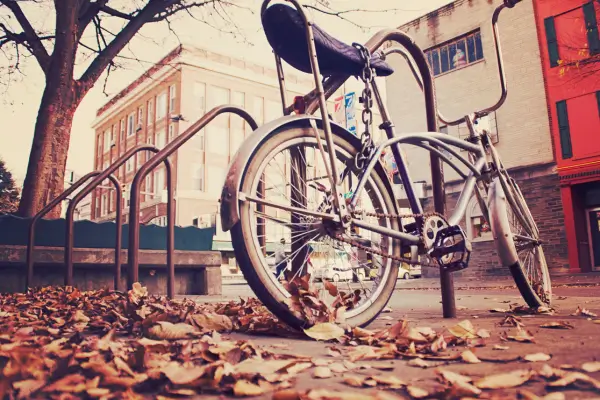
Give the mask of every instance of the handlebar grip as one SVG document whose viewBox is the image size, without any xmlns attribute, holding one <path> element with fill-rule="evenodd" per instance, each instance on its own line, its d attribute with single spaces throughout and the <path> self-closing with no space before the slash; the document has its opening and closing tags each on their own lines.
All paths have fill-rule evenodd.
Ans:
<svg viewBox="0 0 600 400">
<path fill-rule="evenodd" d="M 504 3 L 507 8 L 512 8 L 518 3 L 522 1 L 523 0 L 504 0 Z"/>
</svg>

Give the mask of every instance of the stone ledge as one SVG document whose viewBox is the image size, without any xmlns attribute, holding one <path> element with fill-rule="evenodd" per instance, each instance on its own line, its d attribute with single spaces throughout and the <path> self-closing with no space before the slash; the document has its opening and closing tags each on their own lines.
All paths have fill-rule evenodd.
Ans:
<svg viewBox="0 0 600 400">
<path fill-rule="evenodd" d="M 221 252 L 209 251 L 191 251 L 175 250 L 174 255 L 174 262 L 177 268 L 199 268 L 216 267 L 221 268 Z M 74 265 L 85 266 L 114 265 L 114 249 L 80 248 L 75 248 L 73 252 Z M 35 247 L 34 252 L 34 262 L 36 267 L 47 265 L 62 265 L 64 261 L 64 249 L 57 247 Z M 0 245 L 0 265 L 15 264 L 24 264 L 26 260 L 26 246 Z M 166 268 L 166 252 L 159 250 L 139 250 L 139 267 Z M 126 250 L 122 250 L 122 265 L 126 265 L 128 261 Z"/>
</svg>

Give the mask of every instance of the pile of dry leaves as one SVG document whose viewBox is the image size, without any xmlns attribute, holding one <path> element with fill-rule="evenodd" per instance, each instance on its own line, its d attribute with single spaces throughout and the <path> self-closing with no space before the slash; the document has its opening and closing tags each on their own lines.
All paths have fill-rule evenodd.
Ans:
<svg viewBox="0 0 600 400">
<path fill-rule="evenodd" d="M 175 398 L 220 393 L 238 396 L 251 396 L 272 393 L 277 400 L 308 399 L 312 400 L 367 399 L 387 400 L 398 398 L 396 392 L 404 393 L 413 398 L 447 398 L 478 397 L 487 390 L 517 387 L 533 379 L 547 379 L 550 387 L 574 385 L 600 390 L 600 384 L 583 373 L 600 368 L 600 364 L 588 365 L 589 371 L 567 371 L 546 367 L 539 371 L 526 369 L 484 378 L 461 375 L 439 368 L 451 362 L 475 364 L 486 360 L 468 349 L 485 345 L 490 333 L 483 329 L 477 330 L 467 319 L 441 333 L 429 328 L 412 327 L 402 320 L 378 331 L 344 327 L 342 311 L 357 301 L 357 293 L 338 293 L 341 302 L 332 311 L 319 302 L 311 291 L 301 285 L 297 286 L 291 300 L 297 312 L 309 318 L 315 324 L 303 332 L 310 338 L 331 343 L 327 357 L 318 359 L 300 355 L 280 354 L 260 348 L 247 341 L 233 341 L 221 336 L 221 332 L 238 332 L 299 335 L 280 323 L 256 300 L 251 300 L 210 305 L 149 296 L 146 289 L 137 284 L 127 293 L 104 290 L 82 292 L 74 288 L 43 288 L 26 293 L 0 296 L 0 398 L 46 398 L 135 399 L 149 397 Z M 350 387 L 387 389 L 373 394 L 334 392 L 319 388 L 299 393 L 294 387 L 297 374 L 308 370 L 315 380 L 339 376 Z M 381 360 L 409 359 L 409 366 L 435 369 L 440 385 L 434 389 L 418 387 L 392 374 L 393 366 L 380 364 Z M 532 342 L 533 338 L 517 317 L 506 317 L 502 324 L 514 326 L 515 332 L 502 338 L 507 341 Z M 524 361 L 547 361 L 549 356 L 540 353 L 526 356 Z M 450 352 L 449 347 L 466 346 L 460 351 Z"/>
</svg>

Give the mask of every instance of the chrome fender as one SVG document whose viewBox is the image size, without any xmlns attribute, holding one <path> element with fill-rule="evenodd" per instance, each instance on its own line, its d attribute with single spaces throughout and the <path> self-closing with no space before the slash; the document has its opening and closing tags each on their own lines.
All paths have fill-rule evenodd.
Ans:
<svg viewBox="0 0 600 400">
<path fill-rule="evenodd" d="M 518 262 L 518 257 L 510 227 L 507 211 L 509 205 L 498 177 L 494 178 L 490 186 L 488 196 L 487 203 L 490 219 L 490 227 L 492 231 L 498 253 L 503 266 L 508 267 L 513 265 Z"/>
<path fill-rule="evenodd" d="M 253 132 L 242 144 L 234 156 L 229 168 L 221 195 L 220 204 L 221 223 L 223 231 L 229 231 L 239 220 L 239 194 L 241 187 L 245 169 L 252 155 L 261 144 L 272 136 L 289 128 L 310 128 L 310 119 L 315 120 L 318 129 L 322 127 L 322 121 L 318 117 L 310 115 L 291 115 L 282 117 L 263 125 Z M 331 122 L 331 126 L 332 132 L 342 137 L 357 148 L 360 148 L 360 139 L 338 124 Z M 387 178 L 385 182 L 388 190 L 393 193 L 392 185 Z M 384 172 L 382 164 L 378 163 L 375 168 L 380 172 Z M 395 203 L 396 211 L 397 213 L 397 204 Z"/>
</svg>

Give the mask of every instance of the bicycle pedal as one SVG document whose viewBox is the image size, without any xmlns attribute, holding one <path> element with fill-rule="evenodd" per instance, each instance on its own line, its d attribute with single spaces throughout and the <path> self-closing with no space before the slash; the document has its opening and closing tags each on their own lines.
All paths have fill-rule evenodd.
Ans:
<svg viewBox="0 0 600 400">
<path fill-rule="evenodd" d="M 433 248 L 430 252 L 430 256 L 436 259 L 443 270 L 451 272 L 459 271 L 467 268 L 472 250 L 472 244 L 467 238 L 465 233 L 459 225 L 455 225 L 440 230 L 437 234 Z"/>
</svg>

